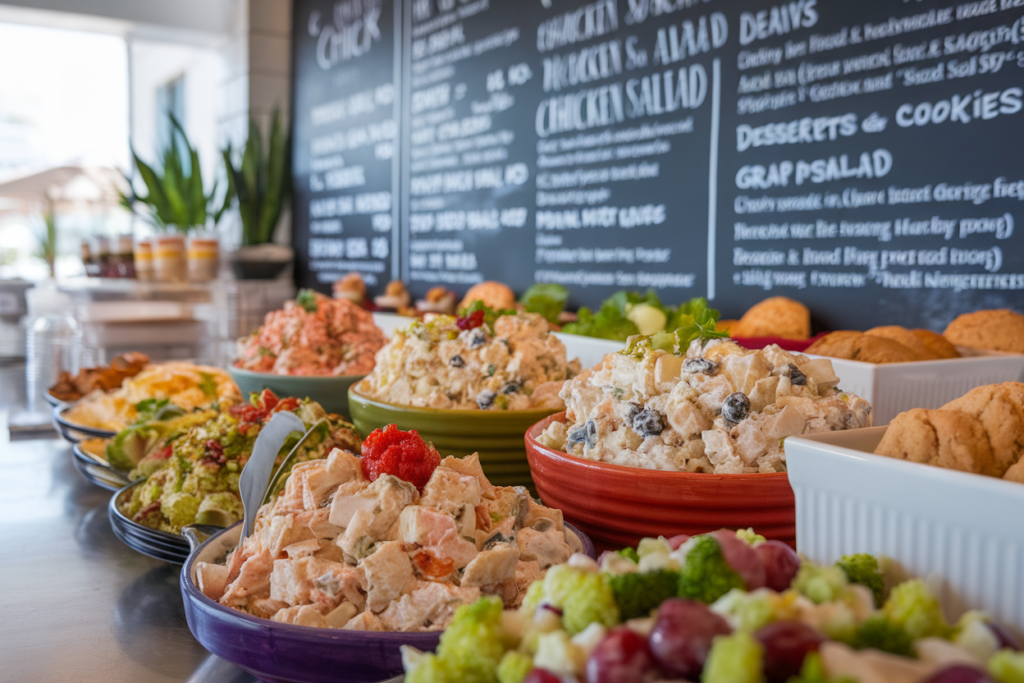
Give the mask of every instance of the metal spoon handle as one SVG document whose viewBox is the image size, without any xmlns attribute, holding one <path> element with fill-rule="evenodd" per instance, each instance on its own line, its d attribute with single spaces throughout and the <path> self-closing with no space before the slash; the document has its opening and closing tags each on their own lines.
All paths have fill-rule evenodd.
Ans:
<svg viewBox="0 0 1024 683">
<path fill-rule="evenodd" d="M 288 436 L 295 431 L 305 432 L 305 424 L 292 412 L 279 412 L 274 414 L 269 422 L 260 432 L 254 445 L 252 453 L 245 465 L 239 480 L 239 491 L 243 504 L 244 511 L 243 540 L 252 533 L 255 517 L 263 499 L 269 479 L 273 470 L 275 460 Z"/>
</svg>

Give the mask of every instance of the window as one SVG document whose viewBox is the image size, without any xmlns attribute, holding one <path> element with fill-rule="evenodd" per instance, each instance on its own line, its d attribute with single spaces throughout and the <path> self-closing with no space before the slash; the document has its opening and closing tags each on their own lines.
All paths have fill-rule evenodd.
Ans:
<svg viewBox="0 0 1024 683">
<path fill-rule="evenodd" d="M 159 158 L 162 151 L 168 148 L 174 138 L 171 114 L 180 124 L 184 125 L 185 106 L 184 99 L 184 76 L 182 75 L 157 89 L 157 120 L 156 124 L 157 142 L 157 148 L 156 153 Z"/>
</svg>

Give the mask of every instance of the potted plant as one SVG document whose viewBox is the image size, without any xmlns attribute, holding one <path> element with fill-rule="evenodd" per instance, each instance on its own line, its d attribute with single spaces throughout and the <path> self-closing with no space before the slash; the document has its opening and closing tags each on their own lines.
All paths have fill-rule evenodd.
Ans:
<svg viewBox="0 0 1024 683">
<path fill-rule="evenodd" d="M 250 118 L 248 135 L 239 164 L 235 165 L 231 145 L 222 151 L 229 182 L 229 194 L 236 199 L 242 226 L 242 246 L 234 255 L 232 263 L 236 276 L 242 279 L 269 279 L 277 277 L 293 259 L 292 248 L 272 243 L 284 207 L 290 202 L 291 190 L 290 133 L 281 126 L 279 111 L 275 108 L 266 145 L 254 119 Z"/>
<path fill-rule="evenodd" d="M 172 125 L 172 140 L 162 154 L 162 167 L 159 171 L 142 161 L 132 147 L 132 158 L 145 186 L 147 193 L 144 197 L 136 191 L 131 179 L 126 174 L 130 195 L 118 190 L 122 206 L 133 212 L 139 203 L 148 208 L 150 220 L 158 231 L 186 233 L 192 228 L 205 226 L 211 217 L 215 226 L 231 203 L 231 187 L 217 206 L 217 184 L 215 180 L 208 194 L 204 192 L 203 180 L 197 150 L 193 148 L 183 128 L 173 115 L 169 115 Z M 182 149 L 187 152 L 187 158 L 183 158 Z"/>
</svg>

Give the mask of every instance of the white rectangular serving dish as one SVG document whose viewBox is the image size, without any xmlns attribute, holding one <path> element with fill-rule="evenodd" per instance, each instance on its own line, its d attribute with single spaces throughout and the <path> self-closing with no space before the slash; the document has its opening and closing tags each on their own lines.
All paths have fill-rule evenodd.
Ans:
<svg viewBox="0 0 1024 683">
<path fill-rule="evenodd" d="M 806 354 L 815 358 L 826 358 L 832 362 L 835 373 L 840 379 L 840 387 L 869 401 L 872 405 L 873 425 L 878 426 L 887 425 L 898 413 L 914 408 L 938 408 L 979 386 L 1010 381 L 1024 381 L 1024 355 L 988 353 L 952 359 L 883 364 L 878 364 Z"/>
<path fill-rule="evenodd" d="M 786 439 L 785 446 L 790 483 L 795 493 L 797 548 L 816 562 L 829 563 L 849 553 L 867 553 L 891 557 L 912 575 L 936 577 L 947 618 L 955 618 L 968 609 L 983 609 L 997 620 L 1024 634 L 1024 484 L 872 455 L 887 428 L 878 427 Z"/>
<path fill-rule="evenodd" d="M 386 338 L 390 339 L 396 330 L 405 328 L 418 319 L 414 317 L 402 316 L 393 313 L 375 312 L 372 315 L 375 323 L 384 333 Z"/>
<path fill-rule="evenodd" d="M 579 358 L 582 368 L 592 367 L 601 362 L 605 355 L 622 350 L 625 346 L 625 342 L 609 340 L 559 332 L 554 334 L 565 344 L 568 360 Z"/>
</svg>

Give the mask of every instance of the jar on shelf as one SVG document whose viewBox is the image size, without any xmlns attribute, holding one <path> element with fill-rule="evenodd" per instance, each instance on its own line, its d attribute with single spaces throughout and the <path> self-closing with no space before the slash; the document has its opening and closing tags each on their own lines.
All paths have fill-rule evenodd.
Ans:
<svg viewBox="0 0 1024 683">
<path fill-rule="evenodd" d="M 109 238 L 101 236 L 94 239 L 94 260 L 97 265 L 97 275 L 104 278 L 111 277 L 111 265 L 110 242 Z"/>
<path fill-rule="evenodd" d="M 216 279 L 219 272 L 219 239 L 214 236 L 194 236 L 189 239 L 188 248 L 188 279 L 192 282 L 208 282 Z"/>
<path fill-rule="evenodd" d="M 187 275 L 187 266 L 184 236 L 178 235 L 160 235 L 153 239 L 153 270 L 154 280 L 160 282 L 185 282 Z"/>
<path fill-rule="evenodd" d="M 88 240 L 82 240 L 80 243 L 80 256 L 85 272 L 88 277 L 96 277 L 99 273 L 97 264 L 95 260 L 91 246 Z"/>
<path fill-rule="evenodd" d="M 136 277 L 134 265 L 134 241 L 132 235 L 120 235 L 117 239 L 116 258 L 118 270 L 118 277 L 134 279 Z"/>
<path fill-rule="evenodd" d="M 136 279 L 143 281 L 152 281 L 154 278 L 154 258 L 152 246 L 152 241 L 149 239 L 142 239 L 134 243 L 133 259 L 133 263 Z"/>
</svg>

